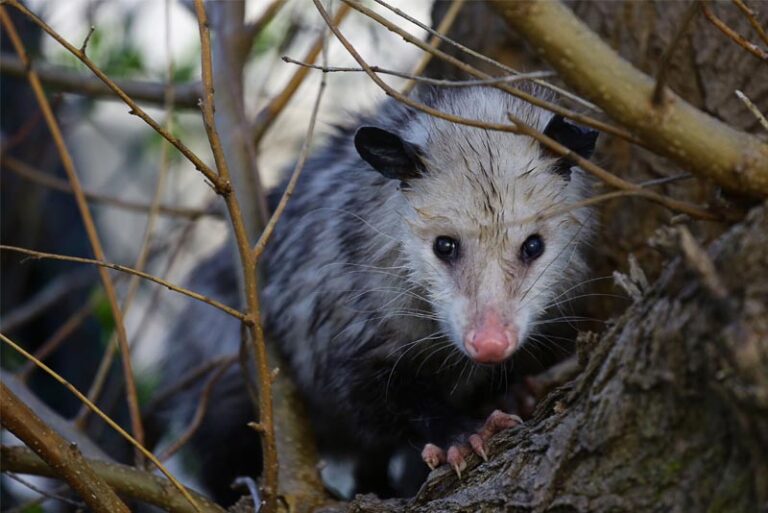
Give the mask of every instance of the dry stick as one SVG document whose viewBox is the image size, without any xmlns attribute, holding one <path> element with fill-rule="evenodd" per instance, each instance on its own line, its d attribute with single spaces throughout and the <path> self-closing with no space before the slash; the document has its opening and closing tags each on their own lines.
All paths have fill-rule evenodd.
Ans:
<svg viewBox="0 0 768 513">
<path fill-rule="evenodd" d="M 257 242 L 253 250 L 253 258 L 257 264 L 288 202 L 294 191 L 309 154 L 320 104 L 326 85 L 325 75 L 323 75 L 314 104 L 309 123 L 306 136 L 297 161 L 288 183 L 281 197 L 279 202 Z"/>
<path fill-rule="evenodd" d="M 435 30 L 399 9 L 389 4 L 383 0 L 374 0 L 374 1 L 427 32 L 431 35 L 451 45 L 464 53 L 493 66 L 505 72 L 514 74 L 520 72 L 515 69 L 472 49 L 445 35 Z M 577 95 L 541 79 L 534 79 L 533 82 L 575 102 L 589 109 L 600 112 L 600 108 L 583 98 Z"/>
<path fill-rule="evenodd" d="M 765 116 L 743 92 L 739 90 L 735 90 L 734 92 L 736 95 L 747 107 L 755 116 L 761 125 L 768 131 L 768 121 Z"/>
<path fill-rule="evenodd" d="M 251 249 L 246 228 L 235 190 L 230 190 L 223 195 L 227 206 L 242 267 L 245 296 L 250 321 L 248 328 L 259 380 L 259 422 L 264 428 L 261 434 L 263 465 L 262 479 L 265 513 L 275 513 L 277 506 L 278 474 L 278 458 L 275 439 L 270 372 L 263 330 L 261 325 L 257 270 Z M 201 44 L 201 58 L 202 76 L 205 94 L 201 105 L 206 131 L 214 156 L 220 178 L 226 183 L 230 183 L 229 171 L 215 124 L 214 111 L 214 99 L 210 36 L 205 8 L 202 0 L 195 0 L 195 10 L 197 15 Z"/>
<path fill-rule="evenodd" d="M 79 501 L 75 501 L 63 495 L 62 493 L 67 491 L 67 487 L 63 488 L 63 492 L 59 493 L 56 491 L 51 492 L 38 487 L 26 480 L 21 478 L 14 473 L 5 471 L 6 476 L 18 482 L 32 491 L 37 493 L 45 500 L 51 499 L 58 500 L 75 507 L 81 509 L 85 507 L 85 503 Z M 19 510 L 21 511 L 29 511 L 26 507 Z M 5 513 L 13 510 L 5 510 Z"/>
<path fill-rule="evenodd" d="M 162 464 L 159 460 L 140 443 L 87 398 L 74 386 L 45 364 L 37 359 L 31 354 L 0 332 L 0 339 L 11 347 L 16 351 L 29 360 L 34 362 L 38 367 L 64 386 L 82 402 L 86 404 L 114 430 L 132 445 L 156 466 L 181 493 L 198 513 L 202 513 L 196 502 L 190 494 L 166 468 Z"/>
<path fill-rule="evenodd" d="M 459 12 L 465 3 L 465 0 L 452 0 L 452 2 L 438 26 L 436 32 L 443 35 L 447 34 L 453 25 Z M 434 55 L 431 53 L 424 53 L 419 61 L 410 74 L 414 76 L 420 76 L 426 68 Z M 416 85 L 416 81 L 411 78 L 401 90 L 401 94 L 408 95 Z M 438 48 L 443 40 L 434 34 L 429 41 L 429 46 L 434 49 Z"/>
<path fill-rule="evenodd" d="M 187 372 L 177 381 L 165 389 L 154 395 L 150 403 L 145 407 L 144 411 L 149 412 L 155 411 L 165 403 L 176 395 L 184 391 L 196 383 L 200 379 L 215 369 L 229 362 L 237 361 L 238 355 L 230 355 L 216 358 L 205 362 Z"/>
<path fill-rule="evenodd" d="M 201 426 L 208 408 L 211 394 L 218 381 L 222 378 L 224 374 L 237 360 L 236 358 L 231 358 L 219 365 L 218 369 L 211 374 L 204 386 L 197 402 L 197 407 L 192 420 L 186 430 L 172 443 L 167 447 L 159 457 L 160 461 L 165 461 L 178 452 L 191 438 Z"/>
<path fill-rule="evenodd" d="M 493 86 L 525 101 L 579 123 L 616 136 L 642 146 L 643 142 L 624 129 L 576 112 L 559 105 L 550 102 L 503 83 L 499 83 Z M 434 49 L 424 42 L 409 33 L 372 10 L 359 3 L 352 0 L 341 0 L 346 4 L 369 17 L 393 32 L 399 35 L 408 42 L 420 48 L 424 51 L 432 53 L 437 57 L 453 65 L 472 76 L 483 79 L 493 78 L 492 76 L 438 49 Z"/>
<path fill-rule="evenodd" d="M 190 513 L 197 511 L 204 513 L 225 513 L 224 509 L 194 491 L 188 490 L 200 509 L 193 508 L 182 494 L 165 479 L 142 470 L 125 465 L 85 458 L 87 464 L 110 486 L 123 496 L 153 505 L 173 513 Z M 27 448 L 2 446 L 0 450 L 0 466 L 6 471 L 55 478 L 60 478 L 55 470 Z"/>
<path fill-rule="evenodd" d="M 99 260 L 42 252 L 14 246 L 6 245 L 0 245 L 0 250 L 11 251 L 28 255 L 33 258 L 48 259 L 95 265 L 105 268 L 135 275 L 163 286 L 168 289 L 208 304 L 236 318 L 242 322 L 251 323 L 248 315 L 236 309 L 226 305 L 206 296 L 177 285 L 155 276 L 129 267 Z"/>
<path fill-rule="evenodd" d="M 758 34 L 764 44 L 768 45 L 768 34 L 765 29 L 757 18 L 756 13 L 750 8 L 746 4 L 743 0 L 732 0 L 733 3 L 743 12 L 754 29 Z"/>
<path fill-rule="evenodd" d="M 395 76 L 408 79 L 419 82 L 442 87 L 471 87 L 485 85 L 491 85 L 501 83 L 510 83 L 525 80 L 553 76 L 554 72 L 546 71 L 542 71 L 503 76 L 487 79 L 465 80 L 448 80 L 425 77 L 383 68 L 374 65 L 369 67 L 376 73 Z M 281 58 L 284 62 L 322 71 L 326 73 L 333 72 L 365 72 L 364 68 L 356 67 L 337 67 L 317 65 L 299 61 L 285 56 Z"/>
<path fill-rule="evenodd" d="M 76 445 L 69 443 L 45 423 L 10 390 L 4 383 L 0 382 L 0 409 L 3 426 L 20 439 L 56 471 L 57 475 L 64 479 L 92 510 L 98 513 L 131 513 L 128 508 L 115 493 L 86 462 Z"/>
<path fill-rule="evenodd" d="M 165 130 L 141 108 L 137 104 L 131 97 L 112 80 L 84 53 L 72 45 L 41 19 L 17 0 L 4 0 L 9 4 L 24 14 L 62 46 L 76 57 L 84 64 L 124 102 L 130 107 L 130 113 L 139 117 L 158 133 L 175 147 L 209 180 L 216 192 L 220 194 L 225 193 L 230 189 L 230 184 L 222 179 L 192 151 L 175 136 Z"/>
<path fill-rule="evenodd" d="M 71 186 L 65 181 L 40 171 L 25 163 L 9 155 L 2 154 L 2 166 L 23 178 L 51 189 L 66 193 L 73 194 Z M 92 203 L 100 203 L 110 206 L 143 213 L 149 212 L 151 204 L 121 199 L 121 198 L 95 192 L 83 189 L 85 198 Z M 217 216 L 215 212 L 193 208 L 159 205 L 158 213 L 167 216 L 195 219 L 204 216 Z"/>
<path fill-rule="evenodd" d="M 74 71 L 67 67 L 51 65 L 46 63 L 34 62 L 35 69 L 40 79 L 47 87 L 60 91 L 97 98 L 110 99 L 116 99 L 113 91 L 99 79 L 91 74 L 85 74 Z M 165 84 L 157 82 L 130 80 L 114 80 L 117 85 L 136 101 L 162 105 L 164 101 Z M 174 84 L 175 106 L 179 108 L 196 108 L 202 89 L 200 83 Z M 26 73 L 26 68 L 22 61 L 15 56 L 3 52 L 0 56 L 0 73 L 14 76 L 23 77 Z"/>
<path fill-rule="evenodd" d="M 281 92 L 276 96 L 259 112 L 254 121 L 253 126 L 253 138 L 256 145 L 258 144 L 297 91 L 300 85 L 302 84 L 308 73 L 308 69 L 304 68 L 300 68 L 293 75 Z M 310 49 L 304 57 L 303 61 L 309 63 L 314 63 L 323 48 L 323 43 L 324 37 L 322 33 L 315 41 Z M 339 25 L 349 12 L 349 6 L 341 5 L 333 19 L 334 24 Z"/>
<path fill-rule="evenodd" d="M 669 63 L 677 47 L 682 39 L 695 16 L 699 11 L 699 0 L 690 0 L 690 4 L 684 13 L 681 21 L 670 43 L 662 55 L 657 73 L 656 82 L 652 97 L 653 103 L 658 106 L 662 103 L 664 96 L 664 90 Z"/>
<path fill-rule="evenodd" d="M 767 52 L 755 44 L 749 41 L 731 28 L 719 18 L 718 18 L 706 3 L 702 3 L 701 7 L 705 16 L 710 22 L 714 26 L 734 42 L 761 60 L 768 61 L 768 52 Z"/>
<path fill-rule="evenodd" d="M 72 188 L 94 256 L 99 260 L 105 260 L 105 254 L 79 180 L 72 158 L 38 77 L 32 68 L 21 40 L 10 17 L 4 7 L 0 6 L 0 17 L 8 35 L 20 59 L 28 66 L 27 77 L 47 124 Z M 99 274 L 113 315 L 122 357 L 126 396 L 133 434 L 140 443 L 145 439 L 130 355 L 130 350 L 122 312 L 111 277 L 105 268 L 99 267 Z M 137 463 L 140 458 L 137 453 Z"/>
<path fill-rule="evenodd" d="M 640 186 L 624 180 L 576 154 L 543 134 L 521 123 L 516 125 L 489 123 L 448 114 L 425 105 L 402 95 L 388 85 L 372 71 L 370 67 L 338 29 L 331 27 L 331 29 L 342 44 L 375 83 L 385 91 L 388 95 L 405 104 L 430 115 L 456 123 L 487 129 L 495 130 L 518 134 L 528 135 L 537 139 L 559 155 L 572 159 L 588 171 L 609 185 L 624 190 L 639 190 Z M 662 196 L 651 192 L 644 196 L 671 209 L 687 213 L 697 218 L 714 220 L 719 218 L 713 214 L 694 205 Z M 324 19 L 328 22 L 327 13 L 318 0 L 313 0 Z"/>
<path fill-rule="evenodd" d="M 753 135 L 740 131 L 702 112 L 670 91 L 662 108 L 654 108 L 650 101 L 655 82 L 622 58 L 563 4 L 556 1 L 492 2 L 509 25 L 516 30 L 532 45 L 540 49 L 544 58 L 559 72 L 564 81 L 577 91 L 589 96 L 616 120 L 642 137 L 647 147 L 659 155 L 668 157 L 687 170 L 701 177 L 708 178 L 725 188 L 760 197 L 768 196 L 768 146 Z"/>
<path fill-rule="evenodd" d="M 169 163 L 167 142 L 162 142 L 161 147 L 160 166 L 140 248 L 133 268 L 142 273 L 149 258 L 149 250 L 157 218 L 160 203 L 165 186 Z M 165 47 L 167 56 L 166 84 L 164 105 L 166 120 L 164 129 L 172 134 L 173 128 L 173 92 L 171 85 L 173 74 L 173 61 L 170 51 L 170 25 L 169 0 L 165 0 Z M 89 399 L 94 402 L 98 401 L 116 353 L 116 347 L 114 334 L 107 344 L 96 374 L 88 394 Z M 127 313 L 132 305 L 140 283 L 140 277 L 132 274 L 122 305 L 123 311 Z M 83 405 L 76 417 L 75 424 L 81 429 L 85 429 L 90 410 Z"/>
</svg>

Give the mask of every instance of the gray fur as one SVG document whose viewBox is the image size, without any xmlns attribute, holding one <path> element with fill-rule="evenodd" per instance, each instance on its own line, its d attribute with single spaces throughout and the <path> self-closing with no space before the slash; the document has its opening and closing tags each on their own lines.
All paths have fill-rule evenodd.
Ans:
<svg viewBox="0 0 768 513">
<path fill-rule="evenodd" d="M 583 199 L 587 179 L 575 168 L 568 180 L 551 170 L 557 160 L 528 137 L 458 125 L 416 112 L 390 100 L 371 117 L 362 118 L 353 126 L 374 125 L 399 135 L 422 150 L 426 173 L 404 185 L 380 175 L 359 157 L 352 142 L 354 129 L 341 129 L 326 146 L 311 157 L 264 256 L 262 302 L 269 339 L 278 346 L 309 406 L 322 448 L 348 454 L 389 453 L 407 444 L 417 447 L 428 441 L 441 444 L 474 427 L 504 397 L 510 365 L 491 367 L 473 364 L 464 353 L 461 340 L 466 326 L 488 304 L 500 309 L 527 334 L 552 301 L 569 287 L 584 268 L 580 248 L 591 232 L 590 213 L 582 208 L 559 216 L 540 219 L 541 212 Z M 497 90 L 474 88 L 421 94 L 421 101 L 442 111 L 494 123 L 507 123 L 507 111 L 542 131 L 552 115 Z M 187 324 L 174 346 L 183 348 L 185 358 L 198 360 L 238 350 L 239 329 L 235 320 L 210 321 L 211 313 L 184 317 L 206 331 L 189 340 L 196 327 Z M 461 239 L 463 255 L 457 266 L 446 266 L 432 254 L 433 240 L 441 234 Z M 540 233 L 547 243 L 544 255 L 529 266 L 519 259 L 519 246 L 532 233 Z M 215 287 L 233 300 L 232 291 Z M 214 262 L 232 261 L 220 254 Z"/>
</svg>

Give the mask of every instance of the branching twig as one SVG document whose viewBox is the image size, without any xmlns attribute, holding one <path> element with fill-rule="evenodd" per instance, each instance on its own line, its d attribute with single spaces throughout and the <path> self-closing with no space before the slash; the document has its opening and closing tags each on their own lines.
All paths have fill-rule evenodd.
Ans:
<svg viewBox="0 0 768 513">
<path fill-rule="evenodd" d="M 708 21 L 730 39 L 756 57 L 764 61 L 768 62 L 768 52 L 757 45 L 749 41 L 731 28 L 723 21 L 718 17 L 714 13 L 705 1 L 701 6 L 703 12 Z"/>
<path fill-rule="evenodd" d="M 672 39 L 663 54 L 657 71 L 656 82 L 652 97 L 654 105 L 661 105 L 663 99 L 663 95 L 669 63 L 679 43 L 685 35 L 690 24 L 699 10 L 699 0 L 690 0 L 690 4 L 684 13 L 675 33 Z"/>
<path fill-rule="evenodd" d="M 73 190 L 67 182 L 33 168 L 9 155 L 2 155 L 2 165 L 10 171 L 25 179 L 58 191 L 72 194 Z M 136 202 L 83 189 L 86 199 L 93 203 L 97 203 L 142 213 L 150 212 L 151 205 L 143 202 Z M 158 213 L 162 215 L 192 219 L 197 219 L 203 216 L 218 216 L 214 211 L 208 211 L 194 208 L 158 205 Z"/>
<path fill-rule="evenodd" d="M 163 286 L 168 289 L 208 304 L 234 317 L 243 322 L 249 323 L 249 317 L 244 313 L 206 296 L 177 285 L 155 276 L 129 267 L 99 260 L 55 254 L 36 251 L 24 248 L 6 245 L 0 245 L 0 250 L 11 251 L 28 255 L 34 258 L 40 258 L 96 265 L 101 267 L 135 275 Z"/>
<path fill-rule="evenodd" d="M 437 27 L 436 32 L 443 35 L 447 34 L 454 23 L 458 14 L 466 0 L 452 0 L 451 4 Z M 430 52 L 423 53 L 421 58 L 410 74 L 416 77 L 421 75 L 431 60 L 434 54 Z M 417 83 L 412 77 L 401 90 L 401 94 L 408 95 Z M 429 46 L 434 49 L 438 48 L 443 40 L 434 34 L 429 41 Z"/>
<path fill-rule="evenodd" d="M 187 490 L 199 506 L 199 510 L 192 508 L 186 498 L 166 480 L 153 474 L 124 465 L 89 459 L 85 462 L 110 486 L 122 495 L 140 501 L 157 506 L 167 511 L 175 513 L 190 513 L 197 511 L 204 513 L 224 513 L 224 509 L 202 496 L 191 490 Z M 60 477 L 51 467 L 26 448 L 1 446 L 0 451 L 0 466 L 6 471 L 56 478 Z"/>
<path fill-rule="evenodd" d="M 743 0 L 732 0 L 733 3 L 743 12 L 754 29 L 758 34 L 764 44 L 768 45 L 768 33 L 757 18 L 756 13 L 750 8 L 746 4 Z"/>
<path fill-rule="evenodd" d="M 81 402 L 85 404 L 114 430 L 132 445 L 156 466 L 168 479 L 198 513 L 203 513 L 195 500 L 191 495 L 179 482 L 162 464 L 156 457 L 134 438 L 123 429 L 105 413 L 83 395 L 79 390 L 53 370 L 17 344 L 1 333 L 0 334 L 0 339 L 11 347 L 17 352 L 29 360 L 34 362 L 37 366 L 65 387 L 78 398 Z"/>
<path fill-rule="evenodd" d="M 218 367 L 209 377 L 204 386 L 197 402 L 197 406 L 192 420 L 186 430 L 168 447 L 163 452 L 159 457 L 160 461 L 165 461 L 171 457 L 187 443 L 199 428 L 203 421 L 208 408 L 211 394 L 215 386 L 224 374 L 237 360 L 236 358 L 230 358 L 220 363 Z"/>
<path fill-rule="evenodd" d="M 308 73 L 308 69 L 303 67 L 296 71 L 281 92 L 270 101 L 258 114 L 253 123 L 253 139 L 257 145 L 289 102 L 305 79 Z M 313 64 L 323 48 L 324 35 L 322 34 L 317 37 L 310 49 L 304 57 L 303 62 Z M 349 7 L 342 4 L 334 17 L 334 24 L 339 25 L 349 12 Z"/>
<path fill-rule="evenodd" d="M 537 106 L 563 116 L 576 122 L 616 136 L 637 144 L 643 144 L 640 140 L 624 129 L 579 113 L 545 100 L 503 83 L 498 83 L 495 87 Z M 426 43 L 362 4 L 353 0 L 341 0 L 346 4 L 369 17 L 412 44 L 427 52 L 433 53 L 437 57 L 453 65 L 472 76 L 482 79 L 493 78 L 488 74 L 438 49 L 433 49 Z"/>
<path fill-rule="evenodd" d="M 56 475 L 65 480 L 96 513 L 131 513 L 128 508 L 111 488 L 99 477 L 85 460 L 77 447 L 70 444 L 46 424 L 13 393 L 4 383 L 0 382 L 0 409 L 2 426 L 6 428 L 21 440 L 56 471 Z"/>
<path fill-rule="evenodd" d="M 98 234 L 75 169 L 73 160 L 39 79 L 32 68 L 23 44 L 10 17 L 4 7 L 0 6 L 0 17 L 17 54 L 27 67 L 27 77 L 55 144 L 72 189 L 94 256 L 99 260 L 106 260 L 101 241 Z M 118 302 L 116 291 L 110 275 L 105 268 L 99 267 L 99 275 L 114 319 L 116 332 L 121 352 L 126 396 L 133 434 L 141 445 L 144 439 L 144 432 L 129 347 L 122 311 Z"/>
<path fill-rule="evenodd" d="M 68 68 L 45 63 L 34 62 L 33 64 L 40 79 L 46 86 L 60 91 L 92 97 L 113 100 L 118 99 L 113 91 L 100 79 L 90 74 L 85 74 L 74 71 Z M 127 95 L 136 101 L 162 105 L 164 101 L 165 84 L 157 82 L 121 79 L 114 81 Z M 174 84 L 174 103 L 177 108 L 196 108 L 202 92 L 201 83 Z M 26 73 L 26 68 L 21 60 L 14 56 L 3 52 L 0 56 L 0 73 L 12 76 L 23 77 Z"/>
<path fill-rule="evenodd" d="M 134 100 L 85 55 L 61 36 L 46 23 L 17 0 L 6 0 L 9 5 L 14 7 L 25 15 L 83 63 L 125 103 L 130 107 L 130 113 L 139 117 L 181 152 L 210 182 L 219 195 L 225 193 L 230 189 L 230 184 L 224 181 L 205 163 L 175 136 L 164 129 L 142 109 L 138 106 Z"/>
<path fill-rule="evenodd" d="M 405 104 L 428 114 L 456 123 L 482 128 L 532 136 L 557 154 L 570 159 L 609 185 L 625 190 L 639 190 L 640 186 L 622 179 L 572 152 L 567 148 L 541 133 L 519 122 L 515 125 L 507 124 L 489 123 L 448 114 L 418 102 L 397 92 L 374 73 L 370 67 L 338 29 L 330 24 L 330 19 L 319 0 L 313 0 L 316 7 L 341 43 L 366 72 L 370 78 L 390 96 Z M 650 191 L 641 194 L 647 198 L 662 204 L 669 208 L 690 214 L 703 219 L 719 219 L 714 214 L 690 204 L 668 198 Z"/>
<path fill-rule="evenodd" d="M 559 1 L 530 1 L 510 2 L 494 1 L 493 3 L 509 25 L 515 29 L 537 48 L 570 86 L 589 97 L 610 115 L 642 137 L 647 147 L 660 155 L 667 156 L 689 171 L 713 180 L 725 188 L 761 197 L 768 196 L 768 145 L 751 135 L 735 129 L 695 108 L 671 92 L 663 109 L 654 109 L 650 104 L 654 81 L 624 60 Z"/>
<path fill-rule="evenodd" d="M 394 70 L 386 69 L 374 65 L 369 67 L 376 73 L 390 75 L 436 86 L 443 87 L 470 87 L 486 85 L 492 85 L 500 83 L 510 83 L 518 81 L 553 76 L 554 72 L 544 71 L 515 74 L 487 79 L 467 80 L 453 80 L 437 79 L 415 75 Z M 285 56 L 281 59 L 285 62 L 322 71 L 326 73 L 333 72 L 365 72 L 364 68 L 356 67 L 337 67 L 317 65 L 299 61 Z"/>
<path fill-rule="evenodd" d="M 259 379 L 259 423 L 265 428 L 261 434 L 262 444 L 263 471 L 262 476 L 263 494 L 266 513 L 275 513 L 277 505 L 278 475 L 279 470 L 275 439 L 270 371 L 263 331 L 261 324 L 257 276 L 257 271 L 244 220 L 235 191 L 229 190 L 224 197 L 230 217 L 242 269 L 245 296 L 250 322 L 248 326 L 249 337 L 256 361 L 255 365 Z M 230 183 L 229 171 L 215 124 L 214 113 L 213 68 L 212 64 L 210 36 L 205 8 L 202 0 L 195 0 L 195 9 L 198 21 L 201 44 L 202 77 L 205 91 L 201 106 L 207 135 L 213 152 L 220 178 L 226 183 Z"/>
</svg>

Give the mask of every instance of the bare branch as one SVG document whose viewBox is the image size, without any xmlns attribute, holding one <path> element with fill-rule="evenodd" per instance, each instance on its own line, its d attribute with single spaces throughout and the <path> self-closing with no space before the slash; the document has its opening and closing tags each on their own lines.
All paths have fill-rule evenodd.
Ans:
<svg viewBox="0 0 768 513">
<path fill-rule="evenodd" d="M 0 409 L 3 427 L 5 427 L 32 449 L 49 465 L 56 470 L 56 475 L 64 479 L 96 513 L 131 513 L 128 508 L 117 495 L 94 471 L 84 459 L 77 447 L 70 444 L 46 424 L 13 393 L 4 383 L 0 381 Z"/>
<path fill-rule="evenodd" d="M 143 502 L 154 505 L 167 511 L 178 513 L 190 513 L 196 511 L 203 513 L 224 513 L 223 509 L 201 495 L 191 490 L 187 490 L 201 508 L 197 509 L 192 508 L 184 496 L 166 480 L 153 474 L 124 465 L 89 459 L 84 460 L 100 478 L 122 495 Z M 51 467 L 26 448 L 1 446 L 0 451 L 0 466 L 6 471 L 56 478 L 60 477 Z"/>
<path fill-rule="evenodd" d="M 218 194 L 224 194 L 230 189 L 230 185 L 219 178 L 217 174 L 175 136 L 165 130 L 139 106 L 136 102 L 85 55 L 67 41 L 40 18 L 29 10 L 17 0 L 7 0 L 8 5 L 14 7 L 25 15 L 83 63 L 125 103 L 130 107 L 130 113 L 136 115 L 144 121 L 158 133 L 176 147 L 210 182 Z"/>
<path fill-rule="evenodd" d="M 112 89 L 105 85 L 103 81 L 91 74 L 85 74 L 74 71 L 67 67 L 51 65 L 46 63 L 34 62 L 33 65 L 40 79 L 46 86 L 60 91 L 102 99 L 119 100 Z M 165 85 L 160 82 L 129 80 L 115 80 L 116 84 L 129 96 L 136 101 L 154 104 L 162 105 Z M 197 103 L 202 93 L 201 83 L 174 84 L 175 107 L 180 108 L 197 108 Z M 9 53 L 1 53 L 0 58 L 0 73 L 20 77 L 25 76 L 26 70 L 21 60 Z"/>
<path fill-rule="evenodd" d="M 27 77 L 55 144 L 75 197 L 76 203 L 82 219 L 88 239 L 94 255 L 99 260 L 105 260 L 105 253 L 76 171 L 73 160 L 39 79 L 31 66 L 23 44 L 10 17 L 3 6 L 0 6 L 0 17 L 17 54 L 27 67 Z M 141 445 L 144 439 L 144 433 L 127 335 L 122 311 L 118 302 L 116 291 L 110 275 L 105 269 L 100 267 L 99 274 L 114 319 L 116 332 L 121 352 L 126 398 L 128 406 L 133 434 Z M 137 463 L 141 460 L 137 452 Z"/>
<path fill-rule="evenodd" d="M 662 103 L 666 76 L 670 60 L 683 37 L 686 33 L 690 24 L 699 10 L 699 4 L 698 0 L 691 0 L 688 8 L 684 13 L 675 33 L 670 43 L 662 55 L 657 74 L 655 87 L 652 96 L 654 104 L 659 105 Z"/>
<path fill-rule="evenodd" d="M 49 259 L 96 265 L 104 268 L 111 269 L 135 275 L 163 286 L 171 290 L 208 304 L 234 317 L 243 322 L 249 323 L 249 319 L 246 314 L 206 296 L 187 289 L 147 273 L 125 266 L 99 260 L 69 256 L 35 251 L 29 249 L 6 245 L 0 245 L 0 250 L 11 251 L 28 255 L 33 258 Z"/>
<path fill-rule="evenodd" d="M 375 73 L 395 76 L 412 80 L 418 82 L 443 87 L 470 87 L 503 83 L 510 83 L 523 80 L 529 80 L 546 77 L 553 76 L 555 72 L 543 71 L 517 74 L 498 77 L 488 79 L 466 80 L 448 80 L 425 77 L 382 68 L 374 65 L 369 67 Z M 316 65 L 300 61 L 285 56 L 281 58 L 285 62 L 322 71 L 325 73 L 334 72 L 365 72 L 364 68 L 356 67 L 337 67 Z"/>
<path fill-rule="evenodd" d="M 304 68 L 300 68 L 294 74 L 280 93 L 271 100 L 258 114 L 253 123 L 253 138 L 257 146 L 265 134 L 289 102 L 305 79 L 308 73 L 308 69 Z M 303 59 L 303 62 L 313 64 L 323 48 L 324 35 L 320 34 L 316 39 L 312 46 Z M 333 19 L 334 24 L 339 25 L 349 12 L 349 7 L 346 5 L 341 5 Z"/>
<path fill-rule="evenodd" d="M 742 91 L 736 90 L 735 92 L 736 96 L 740 99 L 755 116 L 761 125 L 768 131 L 768 121 L 765 116 L 754 104 Z"/>
<path fill-rule="evenodd" d="M 768 62 L 768 52 L 748 40 L 732 29 L 724 22 L 714 14 L 710 7 L 706 3 L 702 3 L 701 7 L 704 14 L 708 21 L 734 42 L 756 57 L 764 61 Z"/>
<path fill-rule="evenodd" d="M 1 333 L 0 334 L 0 339 L 11 347 L 17 352 L 29 360 L 34 362 L 37 366 L 65 387 L 91 409 L 115 431 L 137 449 L 160 470 L 198 513 L 203 513 L 196 501 L 187 489 L 183 487 L 175 477 L 166 469 L 158 459 L 141 444 L 87 398 L 74 386 L 49 367 L 40 361 L 20 346 Z"/>
<path fill-rule="evenodd" d="M 540 48 L 544 57 L 558 70 L 565 81 L 576 90 L 590 97 L 610 115 L 642 137 L 648 147 L 658 154 L 669 157 L 686 169 L 702 177 L 709 178 L 728 189 L 763 197 L 768 196 L 768 146 L 752 135 L 739 131 L 696 109 L 675 94 L 669 94 L 663 108 L 654 108 L 651 103 L 654 81 L 620 57 L 569 10 L 562 3 L 553 1 L 497 2 L 493 3 L 509 25 L 518 31 L 532 44 Z"/>
<path fill-rule="evenodd" d="M 244 30 L 247 38 L 251 40 L 255 39 L 274 18 L 286 4 L 288 0 L 273 0 L 266 8 L 260 17 L 253 22 L 246 25 Z"/>
<path fill-rule="evenodd" d="M 72 187 L 65 181 L 40 171 L 9 155 L 2 155 L 2 165 L 19 176 L 49 188 L 63 192 L 73 194 Z M 137 212 L 146 213 L 150 212 L 151 205 L 143 202 L 136 202 L 84 189 L 83 192 L 86 199 L 94 203 L 100 203 L 105 205 Z M 164 205 L 158 205 L 158 213 L 167 216 L 185 218 L 195 220 L 203 216 L 220 216 L 220 214 L 212 210 L 205 210 L 193 208 Z"/>
<path fill-rule="evenodd" d="M 750 8 L 746 4 L 743 0 L 731 0 L 745 15 L 755 31 L 756 31 L 764 44 L 768 45 L 768 34 L 765 29 L 757 18 L 756 13 Z"/>
</svg>

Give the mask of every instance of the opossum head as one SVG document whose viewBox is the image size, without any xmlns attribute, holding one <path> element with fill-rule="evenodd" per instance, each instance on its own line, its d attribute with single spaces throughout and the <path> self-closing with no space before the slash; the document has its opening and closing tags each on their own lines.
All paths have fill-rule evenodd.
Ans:
<svg viewBox="0 0 768 513">
<path fill-rule="evenodd" d="M 420 114 L 414 116 L 402 127 L 363 126 L 355 134 L 355 145 L 361 157 L 380 173 L 400 185 L 401 253 L 412 280 L 428 294 L 433 310 L 445 335 L 476 363 L 493 364 L 507 360 L 524 342 L 545 310 L 555 304 L 582 268 L 580 247 L 590 233 L 590 212 L 582 207 L 562 213 L 563 207 L 583 199 L 587 182 L 580 168 L 546 150 L 531 137 L 455 124 L 438 118 Z M 597 134 L 498 91 L 472 90 L 435 98 L 432 106 L 454 115 L 496 123 L 507 123 L 508 112 L 584 157 L 592 155 Z"/>
</svg>

